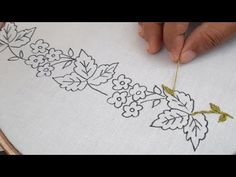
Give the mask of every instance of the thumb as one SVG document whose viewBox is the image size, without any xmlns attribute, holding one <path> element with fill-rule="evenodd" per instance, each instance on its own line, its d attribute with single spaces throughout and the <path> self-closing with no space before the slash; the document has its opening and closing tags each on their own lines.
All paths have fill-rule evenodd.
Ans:
<svg viewBox="0 0 236 177">
<path fill-rule="evenodd" d="M 236 34 L 236 23 L 221 23 L 217 22 L 215 23 L 203 23 L 193 31 L 190 35 L 186 40 L 185 44 L 180 57 L 180 62 L 182 63 L 186 63 L 190 61 L 199 55 L 206 52 L 215 47 L 221 44 L 225 41 L 230 38 L 234 35 Z"/>
</svg>

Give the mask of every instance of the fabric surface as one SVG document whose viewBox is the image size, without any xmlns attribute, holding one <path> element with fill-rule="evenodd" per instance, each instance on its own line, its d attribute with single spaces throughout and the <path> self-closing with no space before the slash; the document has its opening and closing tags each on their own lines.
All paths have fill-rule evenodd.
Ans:
<svg viewBox="0 0 236 177">
<path fill-rule="evenodd" d="M 23 154 L 175 154 L 233 154 L 236 150 L 236 121 L 226 115 L 236 117 L 236 59 L 236 40 L 232 40 L 207 54 L 201 56 L 196 60 L 180 67 L 176 88 L 173 95 L 169 93 L 167 87 L 171 88 L 176 66 L 168 57 L 166 49 L 155 55 L 149 55 L 145 50 L 145 43 L 137 34 L 137 23 L 131 23 L 8 23 L 4 30 L 0 34 L 0 127 L 15 147 Z M 218 123 L 220 116 L 227 121 Z M 201 113 L 202 110 L 212 113 Z"/>
</svg>

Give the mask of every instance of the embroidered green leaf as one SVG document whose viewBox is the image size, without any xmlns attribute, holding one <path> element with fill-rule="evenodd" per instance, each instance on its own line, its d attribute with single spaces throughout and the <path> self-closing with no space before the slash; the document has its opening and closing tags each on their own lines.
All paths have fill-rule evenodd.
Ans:
<svg viewBox="0 0 236 177">
<path fill-rule="evenodd" d="M 210 103 L 210 106 L 211 110 L 216 111 L 214 112 L 220 113 L 221 112 L 220 107 L 212 103 Z"/>
<path fill-rule="evenodd" d="M 216 112 L 213 111 L 204 110 L 200 111 L 197 111 L 192 113 L 191 115 L 194 115 L 192 116 L 199 114 L 212 114 Z"/>
<path fill-rule="evenodd" d="M 220 110 L 220 107 L 212 103 L 210 103 L 210 106 L 211 110 L 207 111 L 209 110 L 197 111 L 192 113 L 191 115 L 194 115 L 192 116 L 199 114 L 218 114 L 220 115 L 218 120 L 219 124 L 220 122 L 224 122 L 228 119 L 226 118 L 230 118 L 233 119 L 233 117 L 227 113 Z"/>
<path fill-rule="evenodd" d="M 219 122 L 225 122 L 227 119 L 227 115 L 223 114 L 222 113 L 219 117 L 218 123 Z"/>
<path fill-rule="evenodd" d="M 173 90 L 162 84 L 162 87 L 165 92 L 173 96 L 174 96 L 174 90 Z"/>
<path fill-rule="evenodd" d="M 221 112 L 221 113 L 226 115 L 228 117 L 232 119 L 233 119 L 233 116 L 232 116 L 225 112 Z"/>
</svg>

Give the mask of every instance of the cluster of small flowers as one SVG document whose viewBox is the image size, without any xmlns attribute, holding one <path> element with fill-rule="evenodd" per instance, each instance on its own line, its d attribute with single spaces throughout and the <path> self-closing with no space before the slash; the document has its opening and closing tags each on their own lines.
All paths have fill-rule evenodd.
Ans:
<svg viewBox="0 0 236 177">
<path fill-rule="evenodd" d="M 60 60 L 61 54 L 63 54 L 64 53 L 60 50 L 56 50 L 55 48 L 49 48 L 49 44 L 45 42 L 41 39 L 40 39 L 30 45 L 33 55 L 30 55 L 26 61 L 25 59 L 25 64 L 30 65 L 33 69 L 37 69 L 37 73 L 36 75 L 37 77 L 48 76 L 46 77 L 51 76 L 53 70 L 55 69 L 51 62 L 58 61 Z"/>
<path fill-rule="evenodd" d="M 122 74 L 117 77 L 117 78 L 112 80 L 113 85 L 112 89 L 115 90 L 115 91 L 112 96 L 107 99 L 107 102 L 117 108 L 121 108 L 122 106 L 123 111 L 122 116 L 127 118 L 132 117 L 138 117 L 140 112 L 143 108 L 143 106 L 137 102 L 139 101 L 137 100 L 145 99 L 146 97 L 147 87 L 145 86 L 141 86 L 141 85 L 137 83 L 133 85 L 131 85 L 132 81 L 131 79 L 126 77 L 126 76 Z M 129 96 L 130 98 L 131 96 L 131 102 L 127 104 Z"/>
</svg>

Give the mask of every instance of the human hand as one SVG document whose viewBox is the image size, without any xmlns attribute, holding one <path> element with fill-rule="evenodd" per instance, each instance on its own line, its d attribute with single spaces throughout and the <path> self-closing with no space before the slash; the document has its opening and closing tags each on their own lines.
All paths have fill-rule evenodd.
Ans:
<svg viewBox="0 0 236 177">
<path fill-rule="evenodd" d="M 198 56 L 221 44 L 227 40 L 233 37 L 236 33 L 236 23 L 226 22 L 206 22 L 202 23 L 191 32 L 186 39 L 184 35 L 189 27 L 189 22 L 168 22 L 164 23 L 156 22 L 146 22 L 144 23 L 139 23 L 139 35 L 146 40 L 148 45 L 147 50 L 149 53 L 154 54 L 160 51 L 162 45 L 164 45 L 170 53 L 171 59 L 176 62 L 177 62 L 179 58 L 181 63 L 186 63 L 192 60 Z"/>
</svg>

